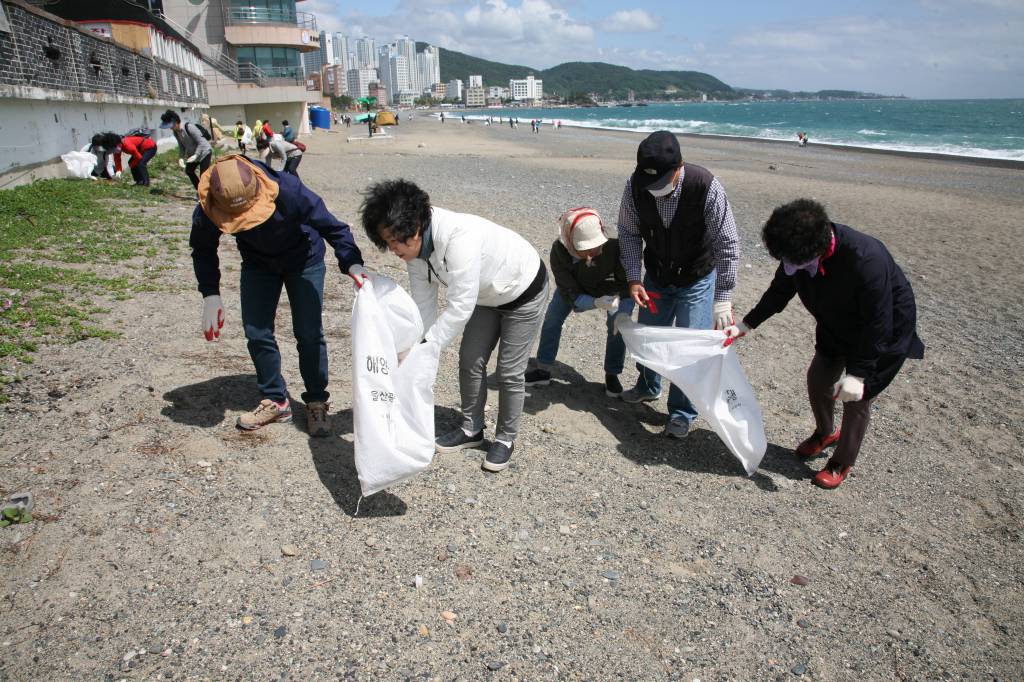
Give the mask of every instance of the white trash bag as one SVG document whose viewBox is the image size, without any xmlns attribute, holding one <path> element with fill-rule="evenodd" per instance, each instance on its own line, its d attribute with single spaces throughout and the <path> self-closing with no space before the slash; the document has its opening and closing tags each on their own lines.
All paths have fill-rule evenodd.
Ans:
<svg viewBox="0 0 1024 682">
<path fill-rule="evenodd" d="M 77 151 L 72 151 L 61 155 L 70 176 L 74 178 L 87 179 L 91 176 L 92 172 L 96 165 L 97 159 L 95 155 L 89 152 Z"/>
<path fill-rule="evenodd" d="M 760 406 L 732 347 L 723 347 L 724 334 L 719 331 L 640 325 L 620 313 L 616 318 L 615 324 L 635 360 L 680 388 L 725 444 L 743 465 L 748 475 L 755 473 L 766 451 L 767 443 Z"/>
<path fill-rule="evenodd" d="M 440 349 L 435 343 L 419 343 L 423 333 L 419 311 L 409 294 L 391 279 L 371 273 L 356 294 L 352 315 L 353 413 L 355 444 L 355 463 L 363 496 L 368 496 L 404 481 L 429 466 L 434 455 L 434 384 L 437 373 Z M 398 354 L 405 351 L 409 354 L 398 364 Z"/>
</svg>

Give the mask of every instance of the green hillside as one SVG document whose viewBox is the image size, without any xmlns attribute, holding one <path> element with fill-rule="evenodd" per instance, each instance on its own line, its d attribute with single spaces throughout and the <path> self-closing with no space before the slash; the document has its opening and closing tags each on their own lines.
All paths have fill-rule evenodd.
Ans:
<svg viewBox="0 0 1024 682">
<path fill-rule="evenodd" d="M 545 94 L 564 96 L 580 93 L 598 93 L 601 97 L 611 99 L 624 99 L 632 88 L 637 98 L 646 99 L 669 97 L 692 97 L 704 92 L 710 97 L 726 99 L 738 96 L 731 87 L 710 75 L 693 71 L 671 71 L 635 70 L 627 67 L 597 62 L 570 62 L 544 70 L 518 65 L 509 65 L 477 58 L 460 52 L 439 48 L 441 77 L 442 83 L 457 78 L 466 82 L 471 74 L 481 74 L 485 86 L 496 85 L 507 86 L 509 80 L 524 78 L 530 73 L 543 80 Z M 421 49 L 426 44 L 418 44 L 416 49 Z"/>
</svg>

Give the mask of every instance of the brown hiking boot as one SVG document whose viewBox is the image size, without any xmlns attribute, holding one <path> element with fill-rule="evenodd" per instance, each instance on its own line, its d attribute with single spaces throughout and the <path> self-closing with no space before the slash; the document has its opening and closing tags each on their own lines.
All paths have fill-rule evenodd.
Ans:
<svg viewBox="0 0 1024 682">
<path fill-rule="evenodd" d="M 307 403 L 306 407 L 307 411 L 307 429 L 310 436 L 317 437 L 326 437 L 330 433 L 327 419 L 328 411 L 328 403 L 316 401 Z"/>
<path fill-rule="evenodd" d="M 256 430 L 268 424 L 277 422 L 284 423 L 290 422 L 292 418 L 292 411 L 289 402 L 282 408 L 270 399 L 263 399 L 257 407 L 252 411 L 239 416 L 236 422 L 237 427 L 244 430 Z"/>
</svg>

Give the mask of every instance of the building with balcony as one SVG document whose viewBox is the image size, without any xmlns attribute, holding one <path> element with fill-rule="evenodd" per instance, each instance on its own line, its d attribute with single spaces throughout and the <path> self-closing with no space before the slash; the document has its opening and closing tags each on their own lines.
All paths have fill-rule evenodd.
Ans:
<svg viewBox="0 0 1024 682">
<path fill-rule="evenodd" d="M 0 168 L 0 188 L 31 181 L 36 178 L 64 174 L 59 155 L 87 144 L 94 133 L 108 131 L 123 133 L 134 127 L 157 128 L 160 114 L 169 107 L 185 112 L 184 119 L 196 120 L 207 107 L 207 89 L 198 51 L 169 25 L 143 7 L 119 0 L 91 0 L 88 4 L 71 0 L 48 0 L 47 12 L 23 0 L 0 0 L 0 95 L 3 99 L 3 131 L 7 144 Z M 153 133 L 160 146 L 174 144 L 166 130 Z"/>
<path fill-rule="evenodd" d="M 308 131 L 307 103 L 320 103 L 321 92 L 307 89 L 302 55 L 320 52 L 320 37 L 315 16 L 297 9 L 300 0 L 162 0 L 163 17 L 195 45 L 201 54 L 209 92 L 210 114 L 223 122 L 269 120 L 276 126 L 284 119 L 300 123 L 299 131 Z"/>
<path fill-rule="evenodd" d="M 464 92 L 465 98 L 465 107 L 483 107 L 486 103 L 486 96 L 485 89 L 480 86 L 466 87 Z"/>
</svg>

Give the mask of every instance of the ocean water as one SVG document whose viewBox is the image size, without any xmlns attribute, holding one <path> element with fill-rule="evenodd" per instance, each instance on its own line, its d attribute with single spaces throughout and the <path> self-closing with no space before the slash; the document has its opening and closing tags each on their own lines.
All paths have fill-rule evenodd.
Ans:
<svg viewBox="0 0 1024 682">
<path fill-rule="evenodd" d="M 797 131 L 807 132 L 810 144 L 825 143 L 846 146 L 1024 161 L 1024 100 L 857 100 L 853 101 L 812 101 L 652 104 L 645 106 L 574 109 L 476 109 L 465 112 L 471 118 L 514 115 L 527 124 L 534 117 L 549 122 L 560 120 L 562 125 L 643 132 L 665 129 L 680 133 L 720 135 L 796 142 Z M 464 112 L 450 112 L 457 116 Z"/>
</svg>

